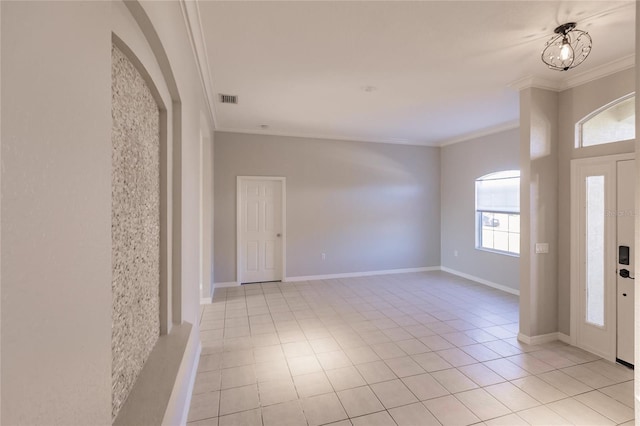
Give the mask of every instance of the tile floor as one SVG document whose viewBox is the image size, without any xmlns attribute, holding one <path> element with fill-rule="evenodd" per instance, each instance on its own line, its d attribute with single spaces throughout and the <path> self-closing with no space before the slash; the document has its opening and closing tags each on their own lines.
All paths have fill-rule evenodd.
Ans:
<svg viewBox="0 0 640 426">
<path fill-rule="evenodd" d="M 479 424 L 492 425 L 598 425 L 633 424 L 633 371 L 559 342 L 533 346 L 518 343 L 518 298 L 439 271 L 309 282 L 254 284 L 216 290 L 212 304 L 202 306 L 201 326 L 202 352 L 188 419 L 190 425 L 278 425 L 455 425 Z"/>
</svg>

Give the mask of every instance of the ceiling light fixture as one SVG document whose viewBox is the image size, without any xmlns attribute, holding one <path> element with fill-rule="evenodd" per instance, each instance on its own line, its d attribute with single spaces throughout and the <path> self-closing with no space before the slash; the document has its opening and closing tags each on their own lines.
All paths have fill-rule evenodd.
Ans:
<svg viewBox="0 0 640 426">
<path fill-rule="evenodd" d="M 542 52 L 541 57 L 542 61 L 551 69 L 561 71 L 566 71 L 580 65 L 587 57 L 591 51 L 592 45 L 592 40 L 588 33 L 582 30 L 576 29 L 576 23 L 571 22 L 558 26 L 554 31 L 555 35 L 547 42 Z"/>
</svg>

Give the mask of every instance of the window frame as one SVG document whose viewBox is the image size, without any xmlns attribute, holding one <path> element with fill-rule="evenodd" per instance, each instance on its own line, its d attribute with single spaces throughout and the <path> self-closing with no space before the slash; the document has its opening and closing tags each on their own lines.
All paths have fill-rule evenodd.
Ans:
<svg viewBox="0 0 640 426">
<path fill-rule="evenodd" d="M 493 215 L 498 214 L 517 216 L 519 221 L 521 215 L 519 201 L 518 199 L 518 212 L 508 211 L 497 209 L 478 209 L 478 182 L 485 181 L 509 179 L 518 179 L 518 184 L 521 178 L 519 170 L 505 170 L 487 174 L 475 179 L 474 183 L 475 199 L 474 211 L 475 215 L 475 248 L 482 251 L 514 257 L 520 258 L 520 247 L 518 247 L 518 252 L 497 249 L 483 246 L 482 232 L 484 227 L 483 218 L 485 214 Z M 499 231 L 507 233 L 507 237 L 511 234 L 517 234 L 520 238 L 521 232 L 521 227 L 519 227 L 518 232 L 514 232 L 510 231 L 507 224 L 507 231 Z M 517 172 L 517 176 L 499 177 L 491 177 L 502 174 L 506 174 L 510 172 Z"/>
<path fill-rule="evenodd" d="M 635 91 L 614 100 L 593 111 L 578 121 L 575 125 L 575 149 L 589 149 L 598 146 L 614 144 L 623 142 L 632 141 L 637 137 L 637 129 L 634 129 L 634 133 L 636 133 L 636 137 L 628 139 L 623 139 L 597 144 L 587 145 L 583 145 L 583 137 L 584 133 L 583 129 L 583 125 L 598 115 L 611 108 L 636 96 L 636 92 Z M 634 115 L 638 112 L 635 110 Z"/>
</svg>

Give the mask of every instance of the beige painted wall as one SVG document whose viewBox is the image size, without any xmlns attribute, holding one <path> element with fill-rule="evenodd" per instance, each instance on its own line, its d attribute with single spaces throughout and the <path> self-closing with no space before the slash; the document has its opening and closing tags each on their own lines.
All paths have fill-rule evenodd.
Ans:
<svg viewBox="0 0 640 426">
<path fill-rule="evenodd" d="M 2 424 L 111 425 L 111 381 L 111 89 L 110 85 L 112 14 L 118 6 L 111 2 L 1 2 L 2 98 L 2 151 L 1 210 L 2 354 L 1 379 L 2 391 Z M 141 7 L 148 17 L 147 30 L 152 27 L 164 49 L 177 84 L 182 112 L 182 126 L 176 131 L 181 140 L 181 204 L 177 204 L 182 224 L 181 247 L 180 319 L 195 323 L 199 309 L 198 287 L 200 242 L 199 233 L 199 151 L 200 117 L 205 103 L 179 2 L 143 2 Z M 197 345 L 182 356 L 194 366 Z M 176 382 L 182 396 L 183 403 L 188 389 Z M 187 384 L 189 376 L 180 379 Z"/>
<path fill-rule="evenodd" d="M 2 159 L 2 326 L 2 424 L 111 424 L 111 387 L 111 94 L 111 41 L 108 2 L 91 3 L 69 2 L 2 2 Z"/>
<path fill-rule="evenodd" d="M 212 295 L 213 285 L 213 227 L 214 213 L 213 208 L 214 202 L 213 179 L 213 173 L 214 167 L 213 160 L 214 156 L 213 137 L 213 132 L 204 135 L 202 148 L 203 154 L 201 162 L 203 182 L 202 191 L 203 212 L 202 219 L 202 249 L 203 251 L 202 256 L 203 260 L 202 265 L 202 292 L 201 297 L 211 299 Z"/>
<path fill-rule="evenodd" d="M 570 189 L 570 163 L 572 159 L 634 152 L 634 141 L 576 149 L 575 144 L 575 124 L 590 113 L 623 96 L 635 91 L 635 69 L 629 69 L 559 93 L 559 137 L 558 160 L 558 301 L 558 331 L 570 335 L 570 224 L 571 220 Z"/>
<path fill-rule="evenodd" d="M 287 177 L 287 276 L 291 277 L 434 266 L 440 265 L 440 173 L 438 148 L 358 142 L 354 142 L 216 132 L 215 137 L 215 282 L 236 281 L 236 177 L 240 175 L 283 176 Z M 324 252 L 327 259 L 323 262 L 320 254 Z"/>
<path fill-rule="evenodd" d="M 441 250 L 442 266 L 517 290 L 519 289 L 519 258 L 476 249 L 475 210 L 475 179 L 490 173 L 507 170 L 519 170 L 519 133 L 518 128 L 444 147 L 441 150 L 441 233 Z M 458 251 L 458 256 L 454 256 L 454 251 Z"/>
<path fill-rule="evenodd" d="M 557 186 L 558 166 L 558 93 L 538 88 L 529 88 L 520 91 L 520 112 L 521 222 L 520 287 L 520 333 L 526 338 L 557 332 L 557 264 L 558 260 L 557 229 L 557 216 L 558 194 Z M 536 254 L 534 248 L 537 243 L 548 243 L 548 254 Z"/>
</svg>

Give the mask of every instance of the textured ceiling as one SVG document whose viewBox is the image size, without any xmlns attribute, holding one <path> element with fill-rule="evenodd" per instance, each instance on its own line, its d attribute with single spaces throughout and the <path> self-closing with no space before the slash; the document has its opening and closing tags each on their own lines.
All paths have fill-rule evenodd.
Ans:
<svg viewBox="0 0 640 426">
<path fill-rule="evenodd" d="M 239 95 L 238 105 L 214 104 L 214 113 L 218 130 L 438 145 L 477 132 L 513 125 L 519 118 L 517 90 L 509 87 L 511 82 L 531 76 L 560 86 L 568 78 L 600 68 L 634 52 L 635 2 L 585 1 L 451 1 L 377 2 L 371 1 L 293 2 L 199 1 L 199 7 L 211 82 L 214 93 Z M 593 52 L 581 66 L 567 72 L 550 71 L 540 60 L 540 52 L 556 26 L 572 20 L 593 37 Z"/>
</svg>

